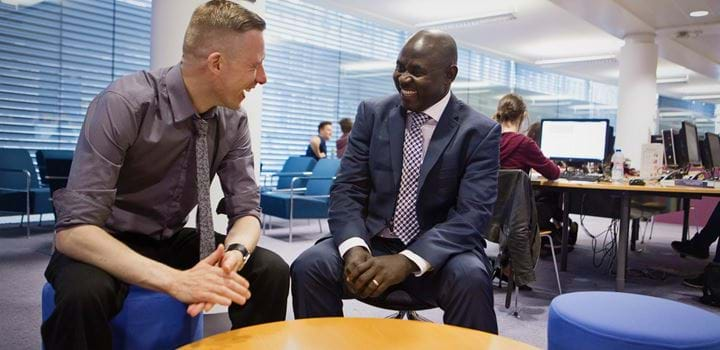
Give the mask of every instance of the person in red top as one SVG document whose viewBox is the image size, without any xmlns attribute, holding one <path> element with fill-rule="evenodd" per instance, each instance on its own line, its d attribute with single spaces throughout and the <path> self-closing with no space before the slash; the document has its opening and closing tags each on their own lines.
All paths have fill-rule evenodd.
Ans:
<svg viewBox="0 0 720 350">
<path fill-rule="evenodd" d="M 554 180 L 558 178 L 560 174 L 560 168 L 549 159 L 544 156 L 536 142 L 519 132 L 520 127 L 527 117 L 527 112 L 525 104 L 520 96 L 513 94 L 507 94 L 500 99 L 495 117 L 496 121 L 501 124 L 502 130 L 500 146 L 500 165 L 502 169 L 520 169 L 528 173 L 532 168 L 549 180 Z"/>
<path fill-rule="evenodd" d="M 519 132 L 521 126 L 528 116 L 526 106 L 522 98 L 515 94 L 507 94 L 500 99 L 494 118 L 501 124 L 502 130 L 500 146 L 500 165 L 502 169 L 520 169 L 528 173 L 533 169 L 549 180 L 554 180 L 560 177 L 560 168 L 552 161 L 544 156 L 535 140 Z M 557 193 L 540 190 L 536 192 L 535 199 L 538 216 L 538 222 L 541 230 L 552 230 L 553 240 L 559 243 L 561 234 L 562 210 L 560 204 L 560 199 Z M 574 245 L 577 237 L 577 223 L 570 222 L 570 243 Z"/>
</svg>

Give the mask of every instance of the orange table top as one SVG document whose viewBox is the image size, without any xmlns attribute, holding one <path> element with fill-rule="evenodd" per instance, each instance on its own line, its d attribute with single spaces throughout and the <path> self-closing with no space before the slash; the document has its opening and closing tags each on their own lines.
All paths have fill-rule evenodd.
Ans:
<svg viewBox="0 0 720 350">
<path fill-rule="evenodd" d="M 511 339 L 483 332 L 459 327 L 426 322 L 389 319 L 367 318 L 316 318 L 300 320 L 277 322 L 238 329 L 209 337 L 181 348 L 182 349 L 288 349 L 299 350 L 303 349 L 330 350 L 342 349 L 351 350 L 356 349 L 369 350 L 392 349 L 457 349 L 528 350 L 537 348 Z"/>
</svg>

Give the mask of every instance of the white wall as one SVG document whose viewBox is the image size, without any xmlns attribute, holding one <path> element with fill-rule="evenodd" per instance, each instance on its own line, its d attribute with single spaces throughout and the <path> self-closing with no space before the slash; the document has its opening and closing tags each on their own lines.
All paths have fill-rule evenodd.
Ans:
<svg viewBox="0 0 720 350">
<path fill-rule="evenodd" d="M 173 65 L 180 61 L 182 53 L 182 43 L 186 27 L 195 8 L 206 1 L 203 0 L 153 0 L 152 7 L 151 52 L 151 68 L 155 68 Z M 253 149 L 255 157 L 255 177 L 259 176 L 262 103 L 262 86 L 258 86 L 248 94 L 242 104 L 249 114 L 249 123 Z M 263 17 L 265 13 L 265 0 L 258 0 L 254 3 L 243 1 L 235 1 Z M 211 186 L 211 197 L 214 211 L 217 202 L 224 196 L 217 176 Z M 227 218 L 223 215 L 214 215 L 214 227 L 216 231 L 224 233 L 227 225 Z M 190 214 L 188 225 L 195 227 L 195 209 Z"/>
</svg>

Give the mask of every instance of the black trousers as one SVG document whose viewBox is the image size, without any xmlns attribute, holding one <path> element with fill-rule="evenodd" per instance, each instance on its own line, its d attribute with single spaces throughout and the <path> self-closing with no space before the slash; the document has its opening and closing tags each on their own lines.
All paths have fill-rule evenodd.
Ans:
<svg viewBox="0 0 720 350">
<path fill-rule="evenodd" d="M 444 323 L 498 334 L 498 327 L 494 307 L 492 286 L 487 258 L 477 252 L 466 252 L 453 256 L 442 266 L 419 277 L 411 275 L 404 281 L 397 285 L 390 287 L 386 293 L 397 289 L 404 290 L 425 305 L 440 307 L 444 312 Z M 293 263 L 291 268 L 293 307 L 296 319 L 319 317 L 336 317 L 343 316 L 343 308 L 342 299 L 354 298 L 345 287 L 343 272 L 344 263 L 335 244 L 332 239 L 325 239 L 303 252 Z M 372 251 L 375 256 L 396 254 L 405 248 L 401 241 L 376 237 L 369 242 Z"/>
<path fill-rule="evenodd" d="M 691 242 L 700 247 L 708 247 L 720 237 L 720 202 L 715 208 L 702 230 L 692 238 Z M 720 243 L 717 244 L 715 257 L 713 261 L 720 264 Z"/>
<path fill-rule="evenodd" d="M 55 290 L 55 310 L 41 328 L 42 338 L 46 349 L 111 349 L 112 338 L 109 322 L 122 308 L 129 286 L 106 272 L 94 266 L 77 261 L 55 251 L 45 272 L 46 278 Z M 233 303 L 229 308 L 229 314 L 233 329 L 263 323 L 285 320 L 289 285 L 289 266 L 279 255 L 257 246 L 251 257 L 239 273 L 249 281 L 252 297 L 242 306 Z M 185 270 L 194 266 L 199 260 L 199 235 L 195 229 L 185 228 L 169 239 L 159 241 L 143 235 L 129 233 L 117 235 L 117 238 L 139 254 L 180 270 Z M 216 233 L 216 244 L 223 243 L 226 236 Z"/>
</svg>

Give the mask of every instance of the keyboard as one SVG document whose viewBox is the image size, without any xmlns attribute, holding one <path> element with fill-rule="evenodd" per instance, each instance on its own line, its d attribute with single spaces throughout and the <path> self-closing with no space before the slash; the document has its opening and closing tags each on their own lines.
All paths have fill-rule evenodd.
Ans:
<svg viewBox="0 0 720 350">
<path fill-rule="evenodd" d="M 603 176 L 600 174 L 586 174 L 566 173 L 561 173 L 559 178 L 565 179 L 569 181 L 594 182 L 596 182 L 600 180 Z"/>
</svg>

